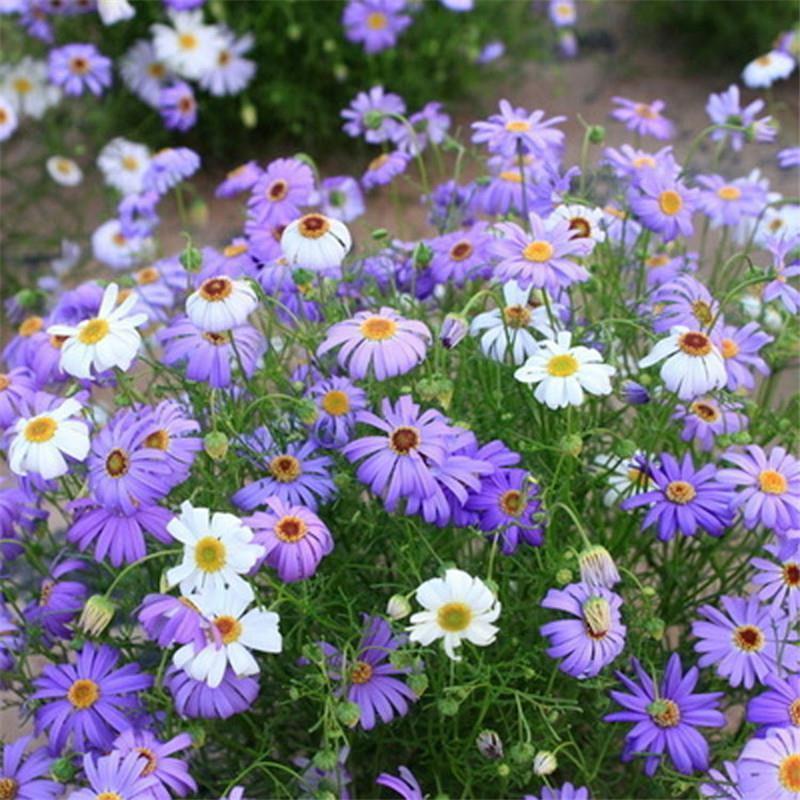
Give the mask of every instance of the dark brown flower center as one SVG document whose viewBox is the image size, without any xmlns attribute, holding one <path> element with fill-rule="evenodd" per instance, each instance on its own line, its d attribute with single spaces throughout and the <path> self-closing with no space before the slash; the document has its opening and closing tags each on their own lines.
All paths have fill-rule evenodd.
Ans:
<svg viewBox="0 0 800 800">
<path fill-rule="evenodd" d="M 300 461 L 293 456 L 288 454 L 282 454 L 272 459 L 269 468 L 271 473 L 276 480 L 284 483 L 293 481 L 299 477 L 302 471 Z"/>
<path fill-rule="evenodd" d="M 402 426 L 395 429 L 390 436 L 390 447 L 395 453 L 403 455 L 407 454 L 418 447 L 421 441 L 420 433 L 416 428 L 408 426 Z"/>
<path fill-rule="evenodd" d="M 370 680 L 373 674 L 373 668 L 369 663 L 362 661 L 357 661 L 350 672 L 350 679 L 353 684 L 365 684 Z"/>
<path fill-rule="evenodd" d="M 735 645 L 741 650 L 747 652 L 756 652 L 761 650 L 765 644 L 765 638 L 761 629 L 753 625 L 745 625 L 737 627 L 734 631 L 733 640 Z"/>
<path fill-rule="evenodd" d="M 679 348 L 688 355 L 696 357 L 702 357 L 707 355 L 711 352 L 712 346 L 711 342 L 708 336 L 700 332 L 692 331 L 680 335 L 678 342 Z"/>
<path fill-rule="evenodd" d="M 266 193 L 268 199 L 273 202 L 277 202 L 282 200 L 287 196 L 289 189 L 288 183 L 282 179 L 277 179 L 270 184 Z"/>
<path fill-rule="evenodd" d="M 199 292 L 202 298 L 209 302 L 218 302 L 224 300 L 232 294 L 233 290 L 233 285 L 231 280 L 226 277 L 215 277 L 204 281 L 201 285 Z"/>
<path fill-rule="evenodd" d="M 450 259 L 457 261 L 462 261 L 468 258 L 474 251 L 473 245 L 468 240 L 463 240 L 456 243 L 450 250 Z"/>
<path fill-rule="evenodd" d="M 113 478 L 119 478 L 125 475 L 128 471 L 130 463 L 127 453 L 120 448 L 116 448 L 109 453 L 106 460 L 106 471 L 109 476 Z"/>
</svg>

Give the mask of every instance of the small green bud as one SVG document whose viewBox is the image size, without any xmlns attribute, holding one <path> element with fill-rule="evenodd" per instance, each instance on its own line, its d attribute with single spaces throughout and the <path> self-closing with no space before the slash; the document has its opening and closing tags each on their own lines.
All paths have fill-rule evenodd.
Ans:
<svg viewBox="0 0 800 800">
<path fill-rule="evenodd" d="M 388 237 L 389 233 L 387 229 L 383 228 L 378 228 L 373 230 L 371 234 L 372 238 L 376 240 L 380 240 Z"/>
<path fill-rule="evenodd" d="M 460 703 L 453 697 L 449 696 L 443 698 L 438 701 L 438 706 L 440 713 L 444 716 L 451 717 L 456 715 L 459 711 Z"/>
<path fill-rule="evenodd" d="M 656 595 L 656 591 L 654 587 L 650 586 L 644 586 L 642 589 L 642 595 L 646 597 L 653 597 Z"/>
<path fill-rule="evenodd" d="M 349 702 L 341 702 L 336 709 L 336 715 L 338 720 L 347 727 L 352 728 L 359 722 L 361 714 L 360 708 L 357 703 Z"/>
<path fill-rule="evenodd" d="M 180 264 L 189 272 L 198 272 L 202 266 L 203 260 L 201 251 L 189 243 L 180 256 Z"/>
<path fill-rule="evenodd" d="M 662 619 L 653 617 L 647 620 L 644 626 L 645 630 L 650 637 L 659 642 L 663 638 L 665 629 L 665 623 Z"/>
<path fill-rule="evenodd" d="M 336 41 L 331 38 L 327 38 L 323 41 L 322 48 L 324 52 L 329 54 L 335 52 L 337 45 Z"/>
<path fill-rule="evenodd" d="M 531 763 L 536 751 L 532 744 L 524 742 L 520 742 L 513 744 L 509 751 L 509 756 L 512 762 L 513 763 L 521 766 L 530 764 Z"/>
<path fill-rule="evenodd" d="M 429 683 L 428 676 L 424 673 L 419 673 L 408 676 L 407 680 L 407 684 L 412 691 L 420 698 L 427 690 Z"/>
<path fill-rule="evenodd" d="M 582 439 L 578 434 L 573 434 L 562 438 L 560 443 L 561 451 L 566 454 L 576 458 L 580 455 L 583 447 Z"/>
<path fill-rule="evenodd" d="M 115 604 L 107 597 L 100 595 L 93 595 L 88 600 L 84 606 L 78 622 L 79 629 L 90 636 L 97 636 L 105 630 L 112 621 L 116 608 Z"/>
<path fill-rule="evenodd" d="M 23 308 L 29 310 L 34 309 L 39 307 L 44 297 L 41 291 L 34 289 L 23 289 L 15 295 L 16 302 Z"/>
<path fill-rule="evenodd" d="M 333 73 L 333 78 L 339 82 L 342 82 L 346 80 L 349 74 L 349 69 L 345 64 L 339 63 L 334 66 Z"/>
<path fill-rule="evenodd" d="M 508 764 L 502 763 L 497 766 L 497 773 L 499 777 L 503 778 L 507 778 L 510 774 L 511 770 Z"/>
<path fill-rule="evenodd" d="M 288 26 L 286 30 L 286 34 L 287 38 L 291 41 L 297 41 L 301 38 L 302 34 L 302 27 L 295 23 L 293 23 Z"/>
<path fill-rule="evenodd" d="M 293 158 L 309 166 L 312 170 L 316 170 L 316 165 L 315 161 L 312 156 L 304 152 L 299 152 L 294 154 Z"/>
<path fill-rule="evenodd" d="M 206 742 L 207 736 L 205 727 L 201 724 L 190 724 L 188 731 L 192 740 L 192 748 L 198 750 L 204 746 Z"/>
<path fill-rule="evenodd" d="M 337 766 L 338 760 L 337 751 L 330 749 L 326 749 L 317 752 L 312 759 L 314 766 L 321 770 L 326 772 L 334 770 Z"/>
<path fill-rule="evenodd" d="M 746 445 L 752 443 L 752 437 L 748 431 L 740 431 L 731 435 L 733 442 L 738 445 Z"/>
<path fill-rule="evenodd" d="M 446 377 L 437 375 L 420 379 L 417 385 L 417 390 L 421 398 L 427 402 L 437 402 L 447 411 L 452 401 L 454 385 L 452 380 Z"/>
<path fill-rule="evenodd" d="M 204 438 L 204 451 L 213 461 L 222 461 L 226 457 L 229 447 L 229 440 L 226 434 L 221 431 L 211 431 Z"/>
<path fill-rule="evenodd" d="M 296 413 L 299 420 L 306 425 L 312 425 L 318 417 L 318 410 L 314 402 L 311 399 L 303 398 L 296 403 Z"/>
<path fill-rule="evenodd" d="M 71 759 L 63 757 L 54 761 L 51 767 L 51 774 L 59 782 L 64 784 L 71 783 L 76 773 L 76 769 L 73 765 Z M 12 785 L 12 796 L 13 796 L 14 789 Z"/>
<path fill-rule="evenodd" d="M 590 142 L 597 145 L 602 144 L 605 140 L 606 131 L 604 127 L 599 125 L 593 125 L 589 128 L 588 137 Z"/>
<path fill-rule="evenodd" d="M 288 693 L 289 699 L 295 702 L 300 699 L 300 692 L 298 688 L 294 686 L 290 686 Z"/>
<path fill-rule="evenodd" d="M 302 657 L 313 663 L 318 663 L 322 655 L 322 652 L 318 644 L 311 642 L 307 642 L 301 649 L 301 653 Z"/>
<path fill-rule="evenodd" d="M 413 265 L 417 269 L 423 269 L 429 265 L 433 257 L 433 249 L 423 242 L 418 242 L 414 249 L 412 256 Z"/>
</svg>

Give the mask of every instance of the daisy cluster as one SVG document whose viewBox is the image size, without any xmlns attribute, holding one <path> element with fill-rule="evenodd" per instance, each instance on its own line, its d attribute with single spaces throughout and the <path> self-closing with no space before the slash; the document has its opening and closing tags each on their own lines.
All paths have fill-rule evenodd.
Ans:
<svg viewBox="0 0 800 800">
<path fill-rule="evenodd" d="M 158 209 L 166 197 L 180 201 L 201 162 L 186 146 L 153 152 L 143 143 L 115 137 L 96 156 L 98 173 L 116 195 L 117 211 L 82 242 L 69 242 L 36 287 L 8 298 L 4 312 L 15 328 L 1 349 L 0 444 L 10 474 L 0 487 L 0 677 L 38 744 L 25 735 L 3 745 L 0 799 L 161 800 L 171 797 L 369 796 L 384 790 L 414 800 L 430 793 L 557 799 L 624 796 L 800 798 L 800 461 L 793 455 L 797 402 L 775 394 L 798 352 L 800 204 L 774 192 L 765 173 L 737 174 L 736 154 L 745 147 L 771 152 L 780 130 L 759 97 L 744 106 L 737 85 L 708 98 L 709 125 L 681 154 L 666 103 L 615 98 L 609 116 L 636 139 L 611 148 L 601 125 L 586 125 L 580 165 L 568 162 L 563 118 L 503 101 L 460 142 L 439 102 L 409 114 L 402 96 L 375 85 L 342 110 L 343 132 L 381 150 L 363 174 L 325 176 L 306 154 L 245 163 L 228 173 L 215 192 L 240 201 L 240 225 L 231 241 L 163 252 Z M 420 196 L 428 232 L 411 240 L 364 226 L 368 195 L 401 184 Z M 209 36 L 194 10 L 154 37 Z M 104 276 L 80 278 L 87 243 Z M 200 61 L 173 65 L 187 78 L 201 80 Z M 371 13 L 402 14 L 402 3 L 375 3 Z M 779 154 L 779 167 L 797 166 L 790 147 Z M 92 51 L 67 52 L 93 65 Z"/>
</svg>

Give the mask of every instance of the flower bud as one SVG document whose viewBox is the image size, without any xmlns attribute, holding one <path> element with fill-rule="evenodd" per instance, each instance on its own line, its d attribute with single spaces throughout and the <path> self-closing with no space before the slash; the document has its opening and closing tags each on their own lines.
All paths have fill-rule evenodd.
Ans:
<svg viewBox="0 0 800 800">
<path fill-rule="evenodd" d="M 394 594 L 389 600 L 387 604 L 386 612 L 389 617 L 394 620 L 401 620 L 408 616 L 411 612 L 411 605 L 407 597 L 399 594 Z"/>
<path fill-rule="evenodd" d="M 562 438 L 560 443 L 562 452 L 572 457 L 577 458 L 581 454 L 583 445 L 581 435 L 573 434 Z"/>
<path fill-rule="evenodd" d="M 453 390 L 453 381 L 446 377 L 438 375 L 424 378 L 419 381 L 416 388 L 421 399 L 430 402 L 438 402 L 446 411 L 452 402 Z"/>
<path fill-rule="evenodd" d="M 246 100 L 241 104 L 240 114 L 240 118 L 243 126 L 247 129 L 252 129 L 256 127 L 258 123 L 258 116 L 256 106 L 251 102 Z"/>
<path fill-rule="evenodd" d="M 229 441 L 227 436 L 224 432 L 218 431 L 211 431 L 204 438 L 204 451 L 213 461 L 221 461 L 226 457 L 229 447 Z"/>
<path fill-rule="evenodd" d="M 288 25 L 285 32 L 287 37 L 290 41 L 298 41 L 301 37 L 303 33 L 301 26 L 295 23 L 291 23 L 293 24 Z"/>
<path fill-rule="evenodd" d="M 624 401 L 630 405 L 644 405 L 650 403 L 650 395 L 648 391 L 643 385 L 632 380 L 627 380 L 622 387 L 622 396 Z"/>
<path fill-rule="evenodd" d="M 497 773 L 499 777 L 503 778 L 507 778 L 510 774 L 511 770 L 508 764 L 502 763 L 497 766 Z"/>
<path fill-rule="evenodd" d="M 383 228 L 378 228 L 373 230 L 371 234 L 372 238 L 376 240 L 380 240 L 388 237 L 389 233 L 387 229 Z"/>
<path fill-rule="evenodd" d="M 409 675 L 406 681 L 410 689 L 420 698 L 427 690 L 429 683 L 426 673 L 418 673 Z"/>
<path fill-rule="evenodd" d="M 16 301 L 23 309 L 30 310 L 39 308 L 44 298 L 42 292 L 36 289 L 22 289 L 15 296 Z"/>
<path fill-rule="evenodd" d="M 536 751 L 534 747 L 530 743 L 522 742 L 514 744 L 510 749 L 509 756 L 512 762 L 520 766 L 530 764 Z"/>
<path fill-rule="evenodd" d="M 70 758 L 62 757 L 53 762 L 50 771 L 52 776 L 61 783 L 67 784 L 72 782 L 77 771 Z M 12 780 L 12 794 L 8 796 L 14 796 L 14 788 Z"/>
<path fill-rule="evenodd" d="M 558 570 L 555 576 L 556 582 L 560 585 L 564 586 L 572 582 L 573 576 L 572 571 L 566 568 L 561 568 L 563 569 Z"/>
<path fill-rule="evenodd" d="M 607 633 L 611 627 L 611 611 L 609 603 L 605 598 L 597 596 L 592 596 L 583 603 L 582 609 L 585 622 L 590 631 L 595 637 L 599 637 Z"/>
<path fill-rule="evenodd" d="M 593 545 L 581 552 L 578 558 L 582 582 L 594 588 L 602 587 L 612 589 L 621 579 L 616 564 L 608 551 L 600 545 Z"/>
<path fill-rule="evenodd" d="M 458 712 L 460 704 L 454 697 L 444 697 L 438 701 L 438 706 L 440 713 L 444 716 L 450 717 L 455 716 Z"/>
<path fill-rule="evenodd" d="M 180 262 L 186 271 L 191 272 L 198 272 L 202 266 L 203 261 L 202 252 L 189 243 L 180 256 Z"/>
<path fill-rule="evenodd" d="M 298 401 L 296 405 L 296 414 L 298 419 L 305 425 L 313 425 L 318 417 L 318 410 L 313 400 L 304 398 Z"/>
<path fill-rule="evenodd" d="M 327 749 L 319 751 L 313 756 L 312 761 L 313 765 L 322 771 L 329 772 L 337 768 L 338 760 L 338 756 L 336 751 L 331 749 Z"/>
<path fill-rule="evenodd" d="M 487 729 L 480 732 L 476 740 L 476 746 L 481 755 L 488 759 L 495 760 L 499 760 L 503 758 L 504 752 L 502 740 L 498 734 L 492 730 Z"/>
<path fill-rule="evenodd" d="M 115 605 L 111 600 L 102 595 L 93 595 L 88 600 L 84 606 L 78 622 L 79 629 L 88 635 L 92 636 L 96 636 L 103 632 L 112 621 L 115 611 Z"/>
<path fill-rule="evenodd" d="M 663 638 L 665 630 L 665 623 L 662 619 L 654 617 L 645 621 L 644 627 L 647 634 L 655 640 L 659 641 Z"/>
<path fill-rule="evenodd" d="M 357 703 L 350 702 L 341 702 L 336 709 L 336 715 L 338 720 L 347 727 L 352 728 L 359 722 L 361 715 L 361 710 Z"/>
<path fill-rule="evenodd" d="M 467 320 L 462 315 L 450 313 L 446 316 L 439 331 L 439 339 L 445 349 L 453 349 L 464 339 L 468 332 L 469 328 Z"/>
<path fill-rule="evenodd" d="M 604 127 L 600 125 L 592 125 L 589 130 L 588 135 L 589 141 L 593 144 L 599 145 L 605 141 L 606 132 Z"/>
<path fill-rule="evenodd" d="M 538 776 L 543 777 L 551 774 L 558 768 L 558 763 L 555 754 L 549 751 L 542 751 L 536 753 L 533 760 L 533 772 Z"/>
<path fill-rule="evenodd" d="M 433 252 L 432 248 L 423 242 L 418 242 L 414 248 L 412 255 L 413 266 L 417 269 L 423 269 L 429 265 L 433 257 Z"/>
</svg>

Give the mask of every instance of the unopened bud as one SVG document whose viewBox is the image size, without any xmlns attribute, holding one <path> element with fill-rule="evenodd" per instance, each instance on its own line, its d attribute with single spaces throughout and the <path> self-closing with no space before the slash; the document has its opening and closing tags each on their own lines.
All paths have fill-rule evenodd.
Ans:
<svg viewBox="0 0 800 800">
<path fill-rule="evenodd" d="M 604 127 L 599 125 L 593 125 L 589 128 L 588 137 L 590 142 L 597 145 L 602 144 L 605 140 L 606 132 Z"/>
<path fill-rule="evenodd" d="M 504 763 L 500 763 L 502 764 L 497 765 L 497 773 L 499 777 L 503 778 L 507 778 L 510 774 L 511 770 L 508 764 Z"/>
<path fill-rule="evenodd" d="M 111 600 L 102 595 L 93 595 L 88 600 L 84 606 L 78 624 L 79 629 L 88 635 L 92 636 L 96 636 L 103 632 L 112 621 L 115 611 L 115 605 Z"/>
<path fill-rule="evenodd" d="M 530 743 L 520 742 L 514 744 L 509 751 L 509 756 L 512 762 L 520 766 L 530 764 L 535 754 L 535 748 Z"/>
<path fill-rule="evenodd" d="M 243 126 L 247 129 L 252 129 L 256 127 L 258 123 L 258 116 L 256 107 L 251 101 L 244 101 L 241 106 L 240 117 Z"/>
<path fill-rule="evenodd" d="M 448 314 L 443 321 L 439 334 L 439 340 L 446 349 L 453 349 L 464 339 L 468 332 L 469 328 L 466 318 L 458 314 Z"/>
<path fill-rule="evenodd" d="M 561 568 L 563 569 L 558 570 L 555 576 L 556 582 L 560 585 L 566 585 L 572 582 L 573 576 L 572 571 L 566 568 Z"/>
<path fill-rule="evenodd" d="M 504 752 L 502 740 L 498 734 L 493 730 L 486 729 L 480 732 L 476 740 L 476 746 L 481 755 L 488 759 L 495 760 L 499 760 L 503 758 Z"/>
<path fill-rule="evenodd" d="M 644 627 L 648 635 L 658 642 L 663 638 L 665 630 L 665 622 L 659 618 L 651 618 L 645 621 Z"/>
<path fill-rule="evenodd" d="M 328 772 L 332 771 L 337 767 L 338 761 L 338 756 L 336 751 L 331 749 L 325 749 L 317 752 L 312 758 L 312 762 L 314 766 L 323 771 Z"/>
<path fill-rule="evenodd" d="M 356 703 L 350 702 L 341 702 L 336 709 L 336 715 L 338 720 L 347 727 L 352 728 L 359 722 L 361 715 L 360 707 Z"/>
<path fill-rule="evenodd" d="M 407 684 L 417 697 L 421 697 L 427 690 L 429 683 L 426 673 L 415 673 L 407 677 Z"/>
<path fill-rule="evenodd" d="M 196 272 L 200 270 L 203 260 L 201 251 L 189 243 L 180 256 L 180 264 L 189 272 Z"/>
<path fill-rule="evenodd" d="M 533 762 L 533 770 L 536 775 L 541 777 L 552 774 L 558 768 L 558 763 L 555 754 L 549 751 L 538 751 L 534 757 Z"/>
<path fill-rule="evenodd" d="M 561 438 L 561 448 L 562 452 L 576 458 L 580 455 L 583 448 L 582 439 L 577 433 Z"/>
<path fill-rule="evenodd" d="M 399 594 L 394 594 L 389 600 L 387 604 L 386 612 L 389 617 L 394 620 L 401 620 L 408 616 L 411 612 L 411 605 L 407 597 Z"/>
<path fill-rule="evenodd" d="M 318 410 L 313 400 L 303 398 L 298 401 L 296 405 L 296 414 L 298 419 L 305 425 L 313 425 L 316 421 L 318 417 Z"/>
<path fill-rule="evenodd" d="M 51 774 L 58 782 L 66 784 L 71 783 L 77 771 L 70 758 L 62 757 L 54 761 L 50 769 Z M 12 792 L 8 797 L 15 797 L 15 790 L 16 786 L 12 778 Z"/>
<path fill-rule="evenodd" d="M 227 436 L 224 432 L 218 431 L 211 431 L 204 438 L 204 451 L 213 461 L 221 461 L 226 457 L 229 447 L 229 441 Z"/>
<path fill-rule="evenodd" d="M 582 582 L 594 588 L 603 587 L 611 590 L 621 579 L 616 564 L 608 551 L 602 545 L 592 545 L 579 554 L 578 558 Z"/>
<path fill-rule="evenodd" d="M 15 295 L 16 302 L 23 308 L 29 310 L 38 308 L 44 298 L 42 292 L 34 289 L 23 289 Z"/>
<path fill-rule="evenodd" d="M 389 233 L 387 229 L 383 228 L 378 228 L 373 230 L 371 234 L 372 238 L 376 240 L 380 240 L 388 237 Z"/>
<path fill-rule="evenodd" d="M 456 715 L 459 711 L 460 703 L 453 697 L 444 697 L 438 701 L 438 706 L 440 713 L 444 716 L 451 717 Z"/>
<path fill-rule="evenodd" d="M 207 225 L 209 216 L 208 207 L 206 203 L 201 199 L 197 197 L 191 204 L 189 208 L 189 220 L 192 225 L 198 228 L 204 227 Z"/>
</svg>

